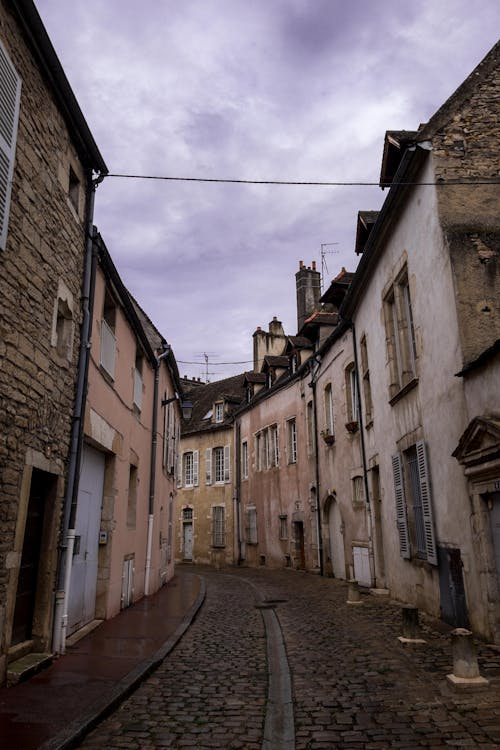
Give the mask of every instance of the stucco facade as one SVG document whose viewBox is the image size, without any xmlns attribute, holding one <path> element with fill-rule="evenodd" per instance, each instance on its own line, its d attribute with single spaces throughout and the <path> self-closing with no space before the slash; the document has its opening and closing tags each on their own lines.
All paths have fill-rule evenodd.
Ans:
<svg viewBox="0 0 500 750">
<path fill-rule="evenodd" d="M 90 584 L 95 586 L 95 618 L 107 619 L 146 594 L 152 594 L 173 576 L 173 556 L 172 552 L 176 489 L 174 476 L 180 428 L 180 400 L 174 396 L 180 387 L 166 359 L 157 360 L 164 349 L 159 334 L 150 326 L 157 340 L 150 340 L 139 316 L 145 317 L 128 296 L 102 243 L 94 296 L 92 345 L 89 370 L 89 383 L 85 420 L 85 451 L 93 456 L 92 474 L 101 474 L 95 493 L 102 495 L 95 498 L 100 537 L 94 543 L 98 558 L 94 571 L 89 571 Z M 81 474 L 79 499 L 85 508 L 94 502 Z M 156 407 L 156 449 L 152 445 L 153 412 Z M 70 630 L 86 624 L 78 620 L 75 612 Z M 85 477 L 89 486 L 93 487 L 93 477 Z"/>
</svg>

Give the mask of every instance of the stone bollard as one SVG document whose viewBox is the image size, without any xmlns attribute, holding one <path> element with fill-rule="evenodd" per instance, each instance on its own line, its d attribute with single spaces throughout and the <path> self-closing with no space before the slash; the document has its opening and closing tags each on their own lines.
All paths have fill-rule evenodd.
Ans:
<svg viewBox="0 0 500 750">
<path fill-rule="evenodd" d="M 402 643 L 426 643 L 426 641 L 418 636 L 420 635 L 418 608 L 408 605 L 403 605 L 401 609 L 402 615 L 402 635 L 397 638 Z"/>
<path fill-rule="evenodd" d="M 360 596 L 358 581 L 355 579 L 350 579 L 348 582 L 348 593 L 347 604 L 352 605 L 361 605 L 362 603 Z"/>
<path fill-rule="evenodd" d="M 480 676 L 479 670 L 472 632 L 463 628 L 458 628 L 452 631 L 453 673 L 446 676 L 448 681 L 455 689 L 464 690 L 485 689 L 489 684 L 489 680 Z"/>
</svg>

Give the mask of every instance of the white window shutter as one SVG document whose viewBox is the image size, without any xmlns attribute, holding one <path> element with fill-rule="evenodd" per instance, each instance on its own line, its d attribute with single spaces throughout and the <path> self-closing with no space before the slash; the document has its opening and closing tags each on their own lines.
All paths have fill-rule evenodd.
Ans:
<svg viewBox="0 0 500 750">
<path fill-rule="evenodd" d="M 206 480 L 206 485 L 210 485 L 212 480 L 212 448 L 207 448 L 205 452 L 205 458 Z"/>
<path fill-rule="evenodd" d="M 193 451 L 193 485 L 198 487 L 199 483 L 199 451 L 197 451 L 199 450 Z"/>
<path fill-rule="evenodd" d="M 182 454 L 179 454 L 177 458 L 177 488 L 178 488 L 182 487 L 183 478 L 182 473 Z"/>
<path fill-rule="evenodd" d="M 416 446 L 417 461 L 421 495 L 426 550 L 428 562 L 434 565 L 438 565 L 436 542 L 435 538 L 431 496 L 430 479 L 428 468 L 426 449 L 424 441 L 417 441 Z"/>
<path fill-rule="evenodd" d="M 224 448 L 224 482 L 227 483 L 230 481 L 230 445 L 226 445 Z"/>
<path fill-rule="evenodd" d="M 395 493 L 396 511 L 397 524 L 400 546 L 400 553 L 403 558 L 410 559 L 410 549 L 405 496 L 403 478 L 402 454 L 398 453 L 392 456 L 392 464 Z"/>
<path fill-rule="evenodd" d="M 0 249 L 5 249 L 6 245 L 9 212 L 15 153 L 20 104 L 21 86 L 21 79 L 9 58 L 2 43 L 0 42 L 0 187 Z"/>
</svg>

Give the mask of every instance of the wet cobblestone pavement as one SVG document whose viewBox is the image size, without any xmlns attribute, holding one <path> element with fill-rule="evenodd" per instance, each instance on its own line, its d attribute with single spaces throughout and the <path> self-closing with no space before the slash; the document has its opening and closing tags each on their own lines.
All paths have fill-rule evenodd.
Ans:
<svg viewBox="0 0 500 750">
<path fill-rule="evenodd" d="M 478 693 L 457 693 L 447 684 L 446 675 L 452 671 L 452 653 L 448 629 L 433 619 L 420 615 L 423 645 L 403 645 L 396 639 L 401 633 L 401 607 L 384 598 L 362 594 L 362 606 L 348 606 L 346 583 L 297 572 L 241 569 L 218 571 L 194 569 L 206 579 L 207 598 L 191 628 L 161 666 L 121 707 L 86 738 L 81 747 L 90 750 L 153 750 L 157 748 L 219 748 L 253 750 L 262 746 L 267 690 L 266 644 L 261 612 L 255 608 L 256 589 L 263 599 L 280 600 L 275 609 L 282 629 L 292 679 L 296 749 L 331 748 L 354 750 L 477 748 L 495 750 L 500 747 L 500 653 L 486 644 L 478 644 L 480 673 L 491 681 L 488 690 Z"/>
</svg>

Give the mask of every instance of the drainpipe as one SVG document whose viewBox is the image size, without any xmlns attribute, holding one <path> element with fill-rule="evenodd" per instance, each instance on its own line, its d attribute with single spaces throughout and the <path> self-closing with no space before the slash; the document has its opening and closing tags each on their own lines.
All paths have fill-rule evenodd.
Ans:
<svg viewBox="0 0 500 750">
<path fill-rule="evenodd" d="M 311 365 L 310 371 L 311 373 L 311 381 L 308 385 L 312 388 L 313 404 L 314 436 L 315 448 L 314 452 L 315 462 L 316 500 L 315 498 L 317 523 L 318 551 L 318 560 L 320 575 L 324 576 L 323 553 L 323 546 L 321 520 L 320 495 L 320 478 L 319 469 L 318 438 L 317 411 L 316 386 L 316 382 L 315 378 L 317 374 L 318 368 L 314 373 Z M 312 358 L 319 369 L 321 363 L 318 354 Z"/>
<path fill-rule="evenodd" d="M 81 302 L 82 316 L 76 390 L 73 414 L 68 470 L 68 475 L 64 500 L 63 523 L 63 541 L 58 576 L 58 589 L 55 602 L 53 634 L 53 651 L 63 654 L 65 651 L 72 566 L 75 537 L 75 529 L 79 482 L 79 473 L 81 460 L 90 353 L 90 345 L 97 259 L 95 240 L 97 231 L 93 224 L 95 192 L 104 175 L 89 178 L 86 199 L 87 212 L 86 221 L 86 238 Z"/>
<path fill-rule="evenodd" d="M 361 445 L 364 485 L 367 510 L 369 549 L 369 555 L 371 562 L 370 567 L 373 572 L 375 582 L 375 566 L 373 546 L 373 534 L 371 508 L 368 483 L 368 470 L 367 466 L 363 422 L 361 405 L 359 367 L 357 348 L 356 331 L 354 322 L 352 320 L 347 322 L 351 328 L 353 337 L 354 360 L 354 364 L 356 376 L 357 396 L 357 403 Z"/>
<path fill-rule="evenodd" d="M 157 441 L 158 417 L 158 405 L 159 377 L 161 361 L 170 354 L 172 347 L 169 346 L 156 358 L 155 369 L 152 426 L 151 451 L 150 473 L 149 496 L 149 509 L 147 535 L 146 562 L 144 591 L 146 596 L 149 595 L 150 577 L 153 531 L 155 489 L 156 467 Z"/>
<path fill-rule="evenodd" d="M 237 564 L 241 565 L 243 561 L 242 556 L 241 522 L 241 426 L 238 419 L 235 423 L 235 486 L 234 503 L 236 519 L 237 539 L 237 547 L 238 551 Z"/>
</svg>

